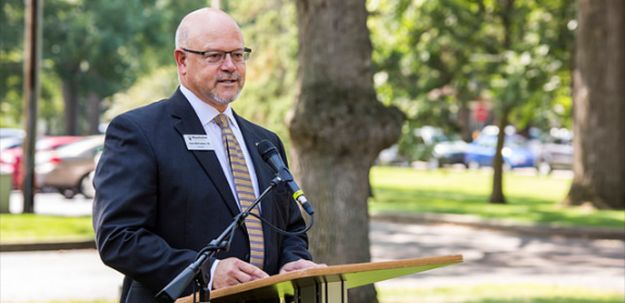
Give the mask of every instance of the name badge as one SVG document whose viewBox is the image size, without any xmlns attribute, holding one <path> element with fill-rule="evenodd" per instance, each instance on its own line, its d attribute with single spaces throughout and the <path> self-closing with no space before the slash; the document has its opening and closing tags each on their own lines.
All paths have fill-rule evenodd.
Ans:
<svg viewBox="0 0 625 303">
<path fill-rule="evenodd" d="M 185 134 L 183 136 L 188 150 L 213 150 L 213 147 L 211 146 L 207 135 L 193 135 Z"/>
</svg>

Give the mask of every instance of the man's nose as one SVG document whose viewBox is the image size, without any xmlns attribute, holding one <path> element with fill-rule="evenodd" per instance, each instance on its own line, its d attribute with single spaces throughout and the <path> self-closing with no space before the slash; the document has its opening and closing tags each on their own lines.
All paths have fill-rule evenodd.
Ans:
<svg viewBox="0 0 625 303">
<path fill-rule="evenodd" d="M 220 67 L 222 70 L 233 71 L 236 69 L 236 66 L 232 60 L 231 54 L 230 53 L 226 53 L 222 63 L 220 66 Z"/>
</svg>

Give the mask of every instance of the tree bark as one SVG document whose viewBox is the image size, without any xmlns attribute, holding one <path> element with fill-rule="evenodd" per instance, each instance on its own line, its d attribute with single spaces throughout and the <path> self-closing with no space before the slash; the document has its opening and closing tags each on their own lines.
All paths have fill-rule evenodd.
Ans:
<svg viewBox="0 0 625 303">
<path fill-rule="evenodd" d="M 501 116 L 498 121 L 499 132 L 497 136 L 497 142 L 495 150 L 495 154 L 492 165 L 493 169 L 493 183 L 491 195 L 488 201 L 493 204 L 505 204 L 506 202 L 505 196 L 503 190 L 503 164 L 504 164 L 502 151 L 505 143 L 505 129 L 508 123 L 509 110 L 505 109 L 500 112 Z"/>
<path fill-rule="evenodd" d="M 63 80 L 62 86 L 62 90 L 64 99 L 65 127 L 65 135 L 77 135 L 78 133 L 77 113 L 78 107 L 78 98 L 77 85 L 73 81 Z"/>
<path fill-rule="evenodd" d="M 502 104 L 498 121 L 498 126 L 499 130 L 495 152 L 492 165 L 493 169 L 493 183 L 491 195 L 489 199 L 489 203 L 496 204 L 505 204 L 506 202 L 505 196 L 503 190 L 503 166 L 504 162 L 502 153 L 505 142 L 505 129 L 509 121 L 509 114 L 511 110 L 510 103 L 518 102 L 520 100 L 498 100 L 504 104 Z M 502 6 L 501 18 L 504 30 L 503 43 L 502 41 L 503 50 L 510 50 L 512 45 L 512 20 L 515 2 L 514 0 L 504 0 Z"/>
<path fill-rule="evenodd" d="M 398 109 L 385 107 L 377 100 L 372 78 L 371 57 L 372 48 L 366 23 L 367 13 L 364 0 L 309 0 L 296 1 L 299 33 L 299 95 L 289 123 L 289 130 L 297 160 L 296 170 L 304 188 L 316 207 L 317 226 L 310 233 L 311 250 L 317 261 L 330 264 L 365 262 L 370 260 L 367 198 L 369 193 L 368 175 L 375 158 L 382 149 L 389 146 L 399 138 L 403 115 Z M 374 288 L 370 286 L 349 291 L 350 302 L 377 302 Z"/>
<path fill-rule="evenodd" d="M 617 0 L 596 1 L 582 0 L 578 2 L 578 28 L 576 46 L 573 99 L 574 103 L 574 179 L 565 204 L 578 205 L 588 202 L 598 208 L 625 209 L 625 32 L 625 2 Z"/>
<path fill-rule="evenodd" d="M 95 92 L 89 92 L 87 99 L 87 114 L 89 129 L 89 134 L 95 134 L 99 133 L 100 115 L 100 108 L 102 100 Z"/>
<path fill-rule="evenodd" d="M 472 140 L 471 131 L 470 121 L 471 111 L 468 105 L 468 101 L 465 99 L 460 100 L 460 108 L 458 114 L 458 118 L 460 129 L 461 137 L 463 141 L 469 142 Z"/>
</svg>

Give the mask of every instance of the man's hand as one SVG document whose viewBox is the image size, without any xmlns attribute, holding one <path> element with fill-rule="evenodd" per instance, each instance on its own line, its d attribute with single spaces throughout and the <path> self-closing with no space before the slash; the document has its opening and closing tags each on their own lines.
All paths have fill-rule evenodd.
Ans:
<svg viewBox="0 0 625 303">
<path fill-rule="evenodd" d="M 268 277 L 268 274 L 255 266 L 236 258 L 231 257 L 223 260 L 220 260 L 215 270 L 213 280 L 213 289 L 217 289 L 235 285 L 259 279 Z"/>
<path fill-rule="evenodd" d="M 281 268 L 280 273 L 280 274 L 294 271 L 299 270 L 311 268 L 325 267 L 328 265 L 324 264 L 318 264 L 308 260 L 302 259 L 298 260 L 287 263 Z"/>
</svg>

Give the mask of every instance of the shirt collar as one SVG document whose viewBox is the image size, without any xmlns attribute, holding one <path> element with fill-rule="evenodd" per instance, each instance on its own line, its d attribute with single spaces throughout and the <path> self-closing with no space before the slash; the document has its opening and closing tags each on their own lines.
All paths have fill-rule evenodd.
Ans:
<svg viewBox="0 0 625 303">
<path fill-rule="evenodd" d="M 201 100 L 191 91 L 187 88 L 184 85 L 180 84 L 180 89 L 183 94 L 187 99 L 193 108 L 201 123 L 203 127 L 214 120 L 214 119 L 220 112 L 212 106 Z M 223 113 L 227 116 L 229 121 L 229 125 L 238 129 L 238 125 L 236 122 L 232 108 L 228 105 Z"/>
</svg>

